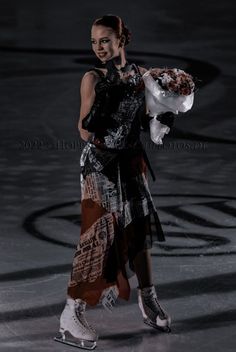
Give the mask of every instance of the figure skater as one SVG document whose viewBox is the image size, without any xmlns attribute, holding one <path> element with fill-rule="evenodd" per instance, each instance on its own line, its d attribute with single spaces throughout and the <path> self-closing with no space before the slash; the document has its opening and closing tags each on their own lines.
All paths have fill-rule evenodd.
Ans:
<svg viewBox="0 0 236 352">
<path fill-rule="evenodd" d="M 155 179 L 155 177 L 140 139 L 140 132 L 146 128 L 150 119 L 146 107 L 142 76 L 147 70 L 126 59 L 125 46 L 129 43 L 131 34 L 120 17 L 110 14 L 94 20 L 91 30 L 91 42 L 98 64 L 84 74 L 81 83 L 81 106 L 78 127 L 82 139 L 87 142 L 82 151 L 80 160 L 81 172 L 81 229 L 79 243 L 75 253 L 68 287 L 66 304 L 60 318 L 60 335 L 55 340 L 81 348 L 94 349 L 98 338 L 96 330 L 88 323 L 84 314 L 86 305 L 94 306 L 100 303 L 106 308 L 111 310 L 118 297 L 129 301 L 130 293 L 129 278 L 136 273 L 138 281 L 137 293 L 139 306 L 144 322 L 154 328 L 169 332 L 171 319 L 159 303 L 153 283 L 150 251 L 153 242 L 152 237 L 151 216 L 153 216 L 157 234 L 157 240 L 166 241 L 149 188 L 147 178 L 148 168 Z M 166 123 L 170 125 L 172 121 L 169 116 Z"/>
</svg>

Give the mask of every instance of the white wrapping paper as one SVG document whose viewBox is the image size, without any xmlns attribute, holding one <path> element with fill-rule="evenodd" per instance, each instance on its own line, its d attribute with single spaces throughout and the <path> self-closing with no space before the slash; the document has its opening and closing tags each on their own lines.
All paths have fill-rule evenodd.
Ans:
<svg viewBox="0 0 236 352">
<path fill-rule="evenodd" d="M 163 124 L 159 121 L 156 119 L 156 115 L 153 119 L 151 119 L 149 123 L 150 127 L 150 136 L 152 141 L 156 144 L 163 144 L 162 139 L 164 136 L 164 135 L 169 133 L 170 129 L 169 127 Z"/>
<path fill-rule="evenodd" d="M 187 96 L 185 96 L 163 90 L 161 86 L 158 83 L 151 75 L 149 71 L 147 71 L 142 76 L 145 86 L 145 95 L 146 105 L 149 111 L 149 115 L 155 117 L 150 120 L 150 136 L 152 140 L 155 144 L 163 144 L 162 139 L 164 135 L 169 133 L 170 129 L 169 127 L 161 123 L 155 118 L 159 115 L 166 112 L 173 112 L 174 114 L 183 113 L 191 109 L 193 104 L 194 98 L 194 93 Z"/>
</svg>

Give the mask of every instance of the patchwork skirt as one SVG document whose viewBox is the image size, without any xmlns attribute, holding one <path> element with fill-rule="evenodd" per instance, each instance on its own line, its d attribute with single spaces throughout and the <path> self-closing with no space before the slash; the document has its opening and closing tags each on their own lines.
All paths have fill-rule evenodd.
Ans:
<svg viewBox="0 0 236 352">
<path fill-rule="evenodd" d="M 68 295 L 75 299 L 80 298 L 92 306 L 99 303 L 104 290 L 114 285 L 118 291 L 118 297 L 129 300 L 130 294 L 129 278 L 135 274 L 133 261 L 139 252 L 152 247 L 152 238 L 151 215 L 153 215 L 159 240 L 165 240 L 161 225 L 149 189 L 147 179 L 147 165 L 141 150 L 129 149 L 117 151 L 101 149 L 92 143 L 88 142 L 82 151 L 80 160 L 81 174 L 81 226 L 79 242 L 75 252 L 68 287 Z"/>
</svg>

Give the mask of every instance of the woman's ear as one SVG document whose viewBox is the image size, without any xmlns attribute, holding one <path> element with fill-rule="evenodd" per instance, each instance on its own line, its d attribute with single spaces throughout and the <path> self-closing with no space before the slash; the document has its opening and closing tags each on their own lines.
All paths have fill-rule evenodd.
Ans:
<svg viewBox="0 0 236 352">
<path fill-rule="evenodd" d="M 123 47 L 125 43 L 125 35 L 122 35 L 120 38 L 120 40 L 119 47 Z"/>
</svg>

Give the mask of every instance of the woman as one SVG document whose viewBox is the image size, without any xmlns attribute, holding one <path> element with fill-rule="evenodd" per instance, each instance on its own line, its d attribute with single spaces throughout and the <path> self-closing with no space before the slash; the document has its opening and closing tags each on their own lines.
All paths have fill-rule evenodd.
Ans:
<svg viewBox="0 0 236 352">
<path fill-rule="evenodd" d="M 68 286 L 68 295 L 66 304 L 60 319 L 60 336 L 57 341 L 91 349 L 95 348 L 98 336 L 94 328 L 90 326 L 84 316 L 86 304 L 94 306 L 100 302 L 108 309 L 112 308 L 118 296 L 128 301 L 130 294 L 129 277 L 136 273 L 138 281 L 138 301 L 143 317 L 144 322 L 155 328 L 170 332 L 170 318 L 158 302 L 152 279 L 150 249 L 152 245 L 151 216 L 153 214 L 160 242 L 165 239 L 147 183 L 147 169 L 150 165 L 140 140 L 140 131 L 147 125 L 148 117 L 146 113 L 145 100 L 142 78 L 147 69 L 126 61 L 125 46 L 130 42 L 130 32 L 119 16 L 107 15 L 94 21 L 91 32 L 92 48 L 100 63 L 99 67 L 94 68 L 85 73 L 81 82 L 81 107 L 78 127 L 82 139 L 87 142 L 81 154 L 81 214 L 82 218 L 80 240 L 74 258 L 72 271 Z"/>
</svg>

